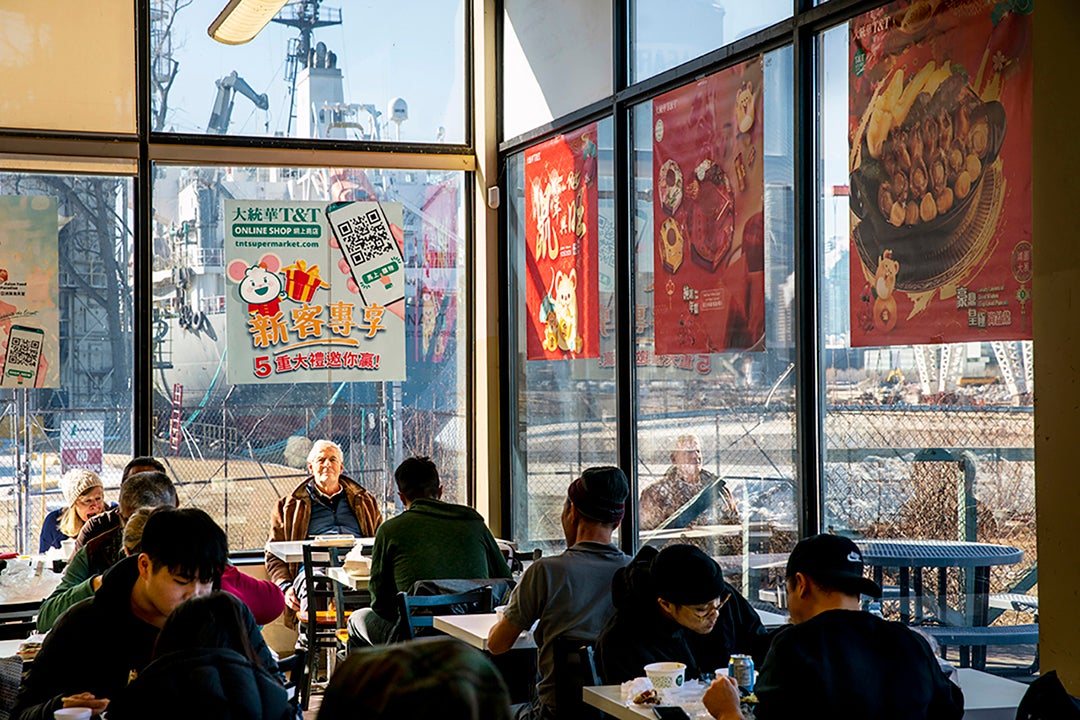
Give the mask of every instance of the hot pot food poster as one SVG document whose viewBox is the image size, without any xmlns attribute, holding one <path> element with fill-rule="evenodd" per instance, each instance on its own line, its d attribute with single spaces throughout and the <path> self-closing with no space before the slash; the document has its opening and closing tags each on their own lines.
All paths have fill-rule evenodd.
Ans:
<svg viewBox="0 0 1080 720">
<path fill-rule="evenodd" d="M 849 113 L 851 208 L 851 346 L 867 346 L 1031 339 L 1032 335 L 1031 66 L 1032 1 L 940 0 L 901 0 L 854 19 L 850 26 Z"/>
<path fill-rule="evenodd" d="M 550 360 L 599 357 L 599 307 L 597 169 L 597 125 L 593 123 L 535 146 L 525 152 L 526 327 L 528 360 Z"/>
<path fill-rule="evenodd" d="M 763 349 L 765 335 L 762 104 L 762 61 L 759 57 L 657 97 L 653 104 L 654 305 L 655 351 L 657 355 L 712 353 L 733 350 Z"/>
</svg>

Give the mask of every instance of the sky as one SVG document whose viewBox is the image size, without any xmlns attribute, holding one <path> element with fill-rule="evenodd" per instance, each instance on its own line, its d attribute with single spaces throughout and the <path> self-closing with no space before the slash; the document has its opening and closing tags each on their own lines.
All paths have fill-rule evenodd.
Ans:
<svg viewBox="0 0 1080 720">
<path fill-rule="evenodd" d="M 401 125 L 401 141 L 434 142 L 440 125 L 445 128 L 445 142 L 463 142 L 465 117 L 463 84 L 464 40 L 462 0 L 410 0 L 403 2 L 360 0 L 341 0 L 323 3 L 323 8 L 341 9 L 342 25 L 315 30 L 314 42 L 323 41 L 336 55 L 344 76 L 345 103 L 373 104 L 384 113 L 390 100 L 403 97 L 409 105 L 409 119 Z M 253 41 L 236 47 L 219 43 L 208 37 L 207 28 L 224 6 L 226 0 L 196 0 L 178 13 L 174 27 L 173 56 L 181 65 L 169 96 L 170 114 L 165 129 L 179 132 L 204 133 L 216 94 L 215 81 L 235 70 L 258 93 L 267 93 L 271 107 L 264 113 L 245 98 L 237 95 L 229 134 L 270 135 L 286 129 L 288 118 L 288 88 L 285 80 L 288 40 L 297 33 L 291 28 L 272 22 Z"/>
</svg>

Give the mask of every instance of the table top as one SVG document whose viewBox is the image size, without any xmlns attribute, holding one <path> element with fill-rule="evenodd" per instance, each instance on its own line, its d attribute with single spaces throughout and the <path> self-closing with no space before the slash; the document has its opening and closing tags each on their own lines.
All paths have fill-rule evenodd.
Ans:
<svg viewBox="0 0 1080 720">
<path fill-rule="evenodd" d="M 491 628 L 495 625 L 500 617 L 495 613 L 435 616 L 433 620 L 433 627 L 478 649 L 487 651 L 487 638 Z M 521 649 L 536 648 L 536 644 L 530 631 L 525 631 L 517 638 L 512 649 Z"/>
<path fill-rule="evenodd" d="M 1025 684 L 969 668 L 958 669 L 958 680 L 965 697 L 965 720 L 1013 720 L 1017 707 L 1027 688 Z M 629 707 L 622 701 L 620 685 L 606 685 L 583 688 L 583 698 L 586 703 L 622 720 L 639 720 L 643 718 L 655 718 L 650 708 Z M 702 683 L 699 687 L 703 695 L 705 687 Z M 709 717 L 699 713 L 691 717 Z"/>
<path fill-rule="evenodd" d="M 275 556 L 287 563 L 299 563 L 303 562 L 303 546 L 313 544 L 314 538 L 310 539 L 291 541 L 274 541 L 266 543 L 265 550 Z M 355 538 L 354 540 L 363 545 L 372 545 L 374 542 L 374 538 Z"/>
<path fill-rule="evenodd" d="M 345 587 L 355 590 L 367 590 L 369 585 L 370 576 L 360 576 L 347 573 L 343 567 L 331 567 L 326 570 L 327 576 Z"/>
<path fill-rule="evenodd" d="M 1024 551 L 1015 547 L 985 543 L 930 540 L 861 540 L 856 542 L 862 550 L 864 563 L 873 566 L 898 567 L 980 567 L 1015 564 L 1022 560 Z"/>
</svg>

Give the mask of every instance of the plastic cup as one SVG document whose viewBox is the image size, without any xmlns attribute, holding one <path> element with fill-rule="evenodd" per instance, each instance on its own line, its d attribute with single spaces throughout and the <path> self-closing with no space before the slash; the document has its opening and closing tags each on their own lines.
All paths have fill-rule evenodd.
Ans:
<svg viewBox="0 0 1080 720">
<path fill-rule="evenodd" d="M 92 709 L 83 707 L 74 707 L 72 708 L 64 708 L 54 711 L 54 716 L 55 720 L 90 720 L 92 716 Z"/>
<path fill-rule="evenodd" d="M 654 688 L 659 690 L 682 687 L 685 680 L 686 665 L 679 662 L 659 662 L 649 664 L 644 667 L 646 675 L 653 684 Z"/>
</svg>

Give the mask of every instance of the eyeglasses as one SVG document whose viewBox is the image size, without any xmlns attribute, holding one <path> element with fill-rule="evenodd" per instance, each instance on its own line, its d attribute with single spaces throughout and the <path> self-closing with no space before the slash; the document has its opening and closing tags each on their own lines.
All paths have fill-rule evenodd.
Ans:
<svg viewBox="0 0 1080 720">
<path fill-rule="evenodd" d="M 102 504 L 104 501 L 103 495 L 97 495 L 93 496 L 81 497 L 76 500 L 76 503 L 81 507 L 87 508 L 95 505 Z"/>
<path fill-rule="evenodd" d="M 711 614 L 718 614 L 720 610 L 730 599 L 732 595 L 729 593 L 722 599 L 717 599 L 709 603 L 703 605 L 683 606 L 688 609 L 698 618 L 703 620 L 708 618 Z"/>
</svg>

